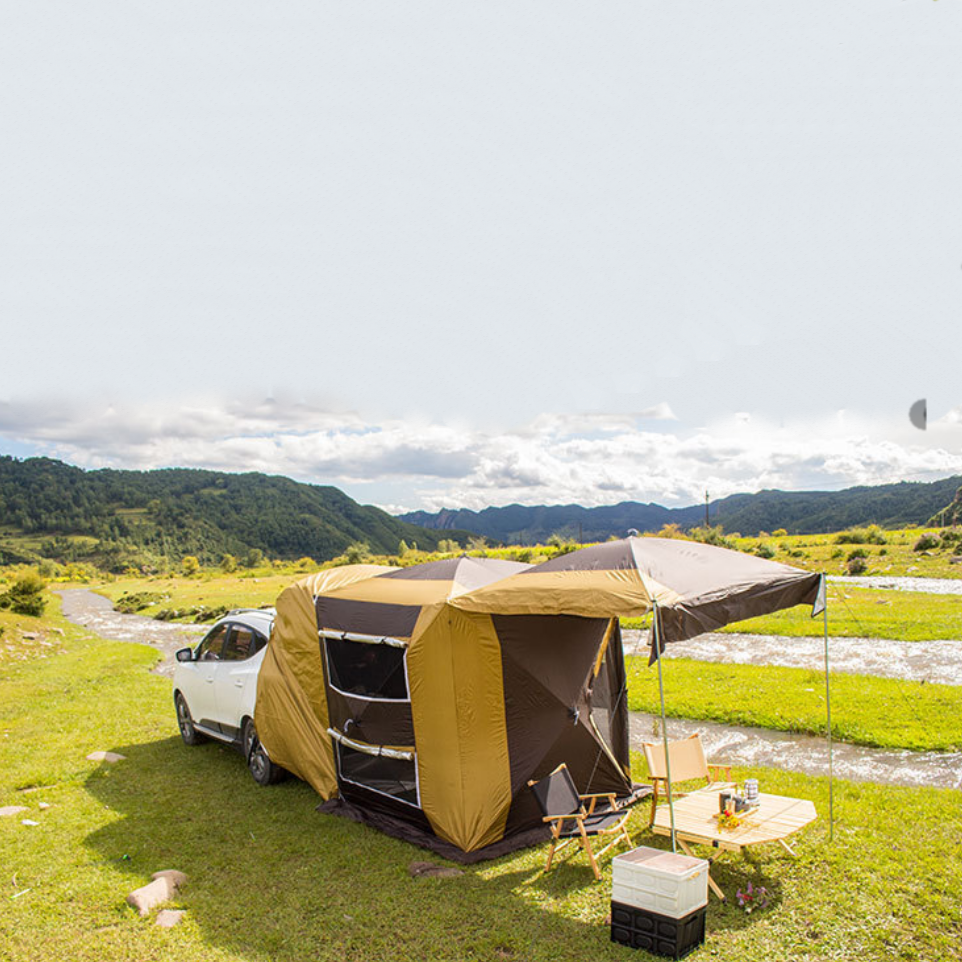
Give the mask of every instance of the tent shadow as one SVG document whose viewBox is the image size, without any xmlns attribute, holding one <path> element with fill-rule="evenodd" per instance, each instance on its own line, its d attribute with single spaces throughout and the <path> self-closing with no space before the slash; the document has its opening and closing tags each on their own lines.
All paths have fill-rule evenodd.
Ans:
<svg viewBox="0 0 962 962">
<path fill-rule="evenodd" d="M 572 919 L 518 893 L 532 878 L 540 888 L 545 851 L 541 848 L 462 868 L 465 875 L 449 879 L 411 878 L 407 868 L 413 860 L 443 861 L 437 856 L 348 820 L 316 814 L 317 794 L 295 778 L 265 789 L 254 785 L 238 752 L 212 743 L 189 750 L 174 736 L 149 743 L 115 747 L 127 760 L 113 766 L 105 765 L 88 775 L 84 788 L 118 817 L 85 838 L 98 863 L 108 863 L 129 874 L 129 886 L 117 895 L 118 904 L 133 889 L 146 883 L 154 871 L 176 867 L 190 880 L 173 905 L 185 909 L 207 945 L 238 954 L 287 962 L 323 958 L 425 957 L 449 942 L 455 956 L 500 959 L 523 958 L 534 942 L 556 944 L 558 957 L 621 958 L 603 922 L 608 910 L 609 887 L 594 882 L 590 868 L 576 863 L 548 875 L 546 893 L 561 898 L 583 891 L 589 910 Z"/>
</svg>

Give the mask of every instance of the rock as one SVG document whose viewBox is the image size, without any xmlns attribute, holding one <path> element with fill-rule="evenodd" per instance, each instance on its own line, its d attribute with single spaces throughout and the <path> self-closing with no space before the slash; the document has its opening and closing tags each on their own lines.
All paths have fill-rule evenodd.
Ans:
<svg viewBox="0 0 962 962">
<path fill-rule="evenodd" d="M 64 630 L 59 628 L 54 627 L 49 629 L 49 631 L 58 635 L 64 636 Z"/>
<path fill-rule="evenodd" d="M 51 807 L 50 803 L 44 802 L 39 802 L 37 807 L 41 810 L 46 810 Z"/>
<path fill-rule="evenodd" d="M 415 878 L 431 877 L 444 878 L 450 878 L 460 876 L 464 874 L 461 870 L 455 867 L 442 866 L 431 862 L 415 861 L 409 864 L 409 874 Z"/>
<path fill-rule="evenodd" d="M 173 927 L 181 922 L 185 914 L 185 910 L 163 909 L 158 914 L 156 920 L 156 925 L 168 929 Z"/>
<path fill-rule="evenodd" d="M 10 816 L 18 814 L 18 813 L 28 811 L 27 807 L 12 805 L 8 806 L 0 807 L 0 817 Z"/>
<path fill-rule="evenodd" d="M 185 874 L 174 870 L 166 870 L 155 874 L 151 882 L 131 892 L 126 898 L 126 902 L 138 911 L 141 917 L 149 915 L 151 909 L 171 899 L 177 890 L 186 880 Z"/>
<path fill-rule="evenodd" d="M 21 635 L 22 639 L 27 640 L 37 640 L 39 637 L 38 633 L 32 632 L 23 632 Z"/>
<path fill-rule="evenodd" d="M 21 824 L 25 826 L 38 826 L 40 823 L 32 819 L 22 819 Z"/>
<path fill-rule="evenodd" d="M 949 564 L 962 564 L 962 555 L 956 555 L 949 558 Z"/>
<path fill-rule="evenodd" d="M 110 763 L 115 763 L 127 758 L 121 754 L 108 751 L 96 751 L 87 755 L 85 759 L 92 761 L 102 761 Z"/>
</svg>

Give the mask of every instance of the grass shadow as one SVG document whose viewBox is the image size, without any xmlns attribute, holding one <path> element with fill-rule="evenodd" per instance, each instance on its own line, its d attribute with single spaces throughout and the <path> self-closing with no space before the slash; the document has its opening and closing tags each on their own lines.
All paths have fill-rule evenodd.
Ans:
<svg viewBox="0 0 962 962">
<path fill-rule="evenodd" d="M 464 875 L 448 879 L 414 879 L 407 872 L 411 861 L 439 858 L 349 820 L 316 814 L 317 794 L 295 778 L 266 789 L 254 785 L 238 752 L 211 743 L 190 750 L 175 737 L 157 741 L 116 747 L 128 760 L 95 770 L 84 783 L 88 792 L 121 817 L 87 836 L 86 843 L 99 857 L 130 872 L 130 889 L 145 883 L 154 871 L 173 867 L 187 873 L 189 882 L 176 902 L 201 931 L 204 944 L 248 958 L 295 962 L 310 959 L 448 959 L 624 958 L 622 949 L 610 943 L 605 920 L 610 889 L 594 882 L 590 868 L 575 864 L 551 873 L 545 886 L 537 882 L 546 855 L 543 847 L 463 868 Z"/>
</svg>

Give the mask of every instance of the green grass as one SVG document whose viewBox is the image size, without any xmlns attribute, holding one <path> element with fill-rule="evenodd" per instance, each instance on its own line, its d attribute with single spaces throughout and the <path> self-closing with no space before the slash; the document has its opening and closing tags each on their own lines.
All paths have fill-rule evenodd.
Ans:
<svg viewBox="0 0 962 962">
<path fill-rule="evenodd" d="M 33 627 L 64 630 L 61 653 L 0 664 L 0 804 L 28 805 L 24 815 L 0 820 L 0 958 L 14 962 L 148 960 L 277 960 L 548 960 L 627 959 L 629 950 L 610 944 L 603 921 L 608 911 L 610 861 L 604 858 L 605 882 L 596 885 L 582 855 L 543 876 L 544 846 L 465 869 L 465 875 L 449 880 L 411 879 L 408 863 L 433 856 L 345 820 L 316 814 L 317 795 L 295 779 L 265 790 L 254 786 L 239 755 L 214 743 L 188 750 L 177 737 L 167 681 L 148 672 L 157 655 L 145 647 L 98 640 L 52 615 Z M 821 819 L 798 837 L 796 861 L 774 846 L 718 857 L 711 872 L 730 895 L 750 881 L 770 889 L 772 908 L 747 917 L 733 904 L 709 903 L 707 944 L 690 958 L 715 960 L 774 959 L 946 960 L 962 958 L 962 915 L 957 894 L 962 886 L 962 808 L 957 791 L 836 783 L 836 841 L 828 842 L 826 780 L 761 769 L 737 771 L 759 777 L 765 790 L 813 799 Z M 174 866 L 191 877 L 174 904 L 187 910 L 186 922 L 171 931 L 161 930 L 125 906 L 124 897 L 157 870 Z M 83 756 L 94 749 L 114 749 L 128 758 L 114 767 L 87 762 Z M 665 845 L 647 832 L 644 810 L 638 810 L 631 823 L 635 842 Z M 21 816 L 40 822 L 35 828 L 20 825 Z"/>
<path fill-rule="evenodd" d="M 701 662 L 687 659 L 672 659 L 663 665 L 666 711 L 670 716 L 822 735 L 826 722 L 824 674 L 808 669 Z M 962 751 L 962 687 L 928 684 L 854 674 L 832 673 L 832 725 L 834 737 L 850 743 L 895 749 Z M 627 657 L 630 710 L 658 713 L 660 706 L 656 670 L 648 668 L 647 657 Z"/>
<path fill-rule="evenodd" d="M 919 592 L 860 588 L 829 582 L 828 592 L 829 632 L 834 637 L 868 637 L 907 641 L 962 639 L 962 595 L 942 595 Z M 813 619 L 808 606 L 797 606 L 774 614 L 746 620 L 728 626 L 724 631 L 811 637 L 823 635 L 822 616 Z M 623 626 L 629 628 L 648 628 L 649 618 L 622 619 Z"/>
</svg>

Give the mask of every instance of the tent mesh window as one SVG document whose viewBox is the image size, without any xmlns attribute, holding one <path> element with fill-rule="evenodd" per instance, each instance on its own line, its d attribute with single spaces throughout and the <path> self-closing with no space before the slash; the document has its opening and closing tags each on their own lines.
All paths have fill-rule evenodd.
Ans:
<svg viewBox="0 0 962 962">
<path fill-rule="evenodd" d="M 345 694 L 375 699 L 409 701 L 409 695 L 405 660 L 406 649 L 377 643 L 359 642 L 341 638 L 325 638 L 330 684 L 336 689 Z"/>
<path fill-rule="evenodd" d="M 420 807 L 415 758 L 405 760 L 361 752 L 338 743 L 339 772 L 342 779 L 416 807 Z"/>
</svg>

